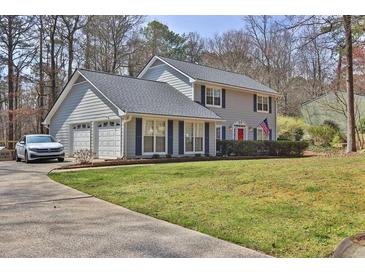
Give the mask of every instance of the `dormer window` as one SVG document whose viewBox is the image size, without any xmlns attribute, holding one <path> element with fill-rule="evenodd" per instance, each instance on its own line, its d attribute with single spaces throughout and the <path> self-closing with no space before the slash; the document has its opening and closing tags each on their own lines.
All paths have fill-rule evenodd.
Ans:
<svg viewBox="0 0 365 274">
<path fill-rule="evenodd" d="M 257 111 L 260 112 L 269 112 L 269 97 L 265 96 L 257 95 Z"/>
<path fill-rule="evenodd" d="M 217 88 L 207 87 L 206 92 L 206 105 L 208 106 L 221 107 L 222 97 L 222 90 L 221 88 Z"/>
</svg>

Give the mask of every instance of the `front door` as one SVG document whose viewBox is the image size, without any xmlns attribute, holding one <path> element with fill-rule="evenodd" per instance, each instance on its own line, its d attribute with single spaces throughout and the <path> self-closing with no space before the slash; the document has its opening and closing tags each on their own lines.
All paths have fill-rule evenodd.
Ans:
<svg viewBox="0 0 365 274">
<path fill-rule="evenodd" d="M 238 128 L 237 131 L 237 139 L 240 141 L 244 140 L 244 129 L 242 128 Z"/>
</svg>

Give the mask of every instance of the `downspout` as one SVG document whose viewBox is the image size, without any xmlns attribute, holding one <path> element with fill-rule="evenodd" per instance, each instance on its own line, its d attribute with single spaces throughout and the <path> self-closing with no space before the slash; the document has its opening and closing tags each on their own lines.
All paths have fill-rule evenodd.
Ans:
<svg viewBox="0 0 365 274">
<path fill-rule="evenodd" d="M 121 153 L 122 159 L 126 159 L 127 157 L 127 123 L 131 121 L 132 117 L 133 116 L 128 115 L 126 111 L 125 114 L 121 116 L 121 131 L 122 140 L 121 149 Z"/>
</svg>

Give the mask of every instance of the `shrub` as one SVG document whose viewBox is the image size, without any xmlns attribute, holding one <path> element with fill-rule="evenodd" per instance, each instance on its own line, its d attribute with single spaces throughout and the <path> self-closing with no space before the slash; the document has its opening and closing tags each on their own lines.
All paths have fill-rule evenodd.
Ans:
<svg viewBox="0 0 365 274">
<path fill-rule="evenodd" d="M 153 154 L 152 157 L 152 159 L 159 159 L 160 157 L 160 155 L 158 154 Z"/>
<path fill-rule="evenodd" d="M 323 123 L 323 125 L 326 125 L 332 128 L 337 132 L 339 133 L 340 132 L 340 128 L 338 124 L 336 122 L 329 120 L 325 120 Z"/>
<path fill-rule="evenodd" d="M 81 164 L 87 164 L 91 163 L 91 162 L 93 158 L 92 151 L 88 149 L 82 149 L 74 153 L 74 158 L 75 156 L 76 163 Z"/>
<path fill-rule="evenodd" d="M 336 135 L 338 135 L 338 132 L 332 127 L 328 125 L 321 125 L 319 126 L 311 126 L 308 128 L 308 132 L 315 145 L 322 146 L 329 146 L 331 142 Z"/>
<path fill-rule="evenodd" d="M 302 140 L 304 135 L 304 131 L 306 126 L 303 120 L 299 118 L 284 116 L 279 116 L 278 119 L 278 140 L 285 140 L 298 141 Z"/>
<path fill-rule="evenodd" d="M 345 139 L 339 134 L 338 134 L 334 136 L 331 142 L 331 146 L 334 147 L 342 147 L 342 145 L 345 141 Z"/>
<path fill-rule="evenodd" d="M 223 140 L 218 141 L 218 145 L 222 154 L 228 156 L 232 155 L 243 156 L 299 156 L 303 155 L 304 150 L 308 147 L 308 143 L 303 141 L 243 141 Z"/>
</svg>

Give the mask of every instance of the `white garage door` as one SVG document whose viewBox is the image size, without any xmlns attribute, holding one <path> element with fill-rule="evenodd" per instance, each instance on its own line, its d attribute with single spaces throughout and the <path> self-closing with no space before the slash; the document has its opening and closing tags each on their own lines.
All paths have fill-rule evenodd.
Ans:
<svg viewBox="0 0 365 274">
<path fill-rule="evenodd" d="M 120 157 L 121 145 L 121 129 L 120 122 L 114 121 L 110 121 L 106 122 L 101 122 L 97 124 L 98 132 L 98 158 L 115 158 Z"/>
<path fill-rule="evenodd" d="M 91 138 L 90 129 L 90 124 L 86 123 L 82 123 L 84 124 L 77 124 L 73 125 L 73 153 L 75 153 L 80 150 L 83 149 L 91 149 L 90 142 L 90 136 Z"/>
</svg>

